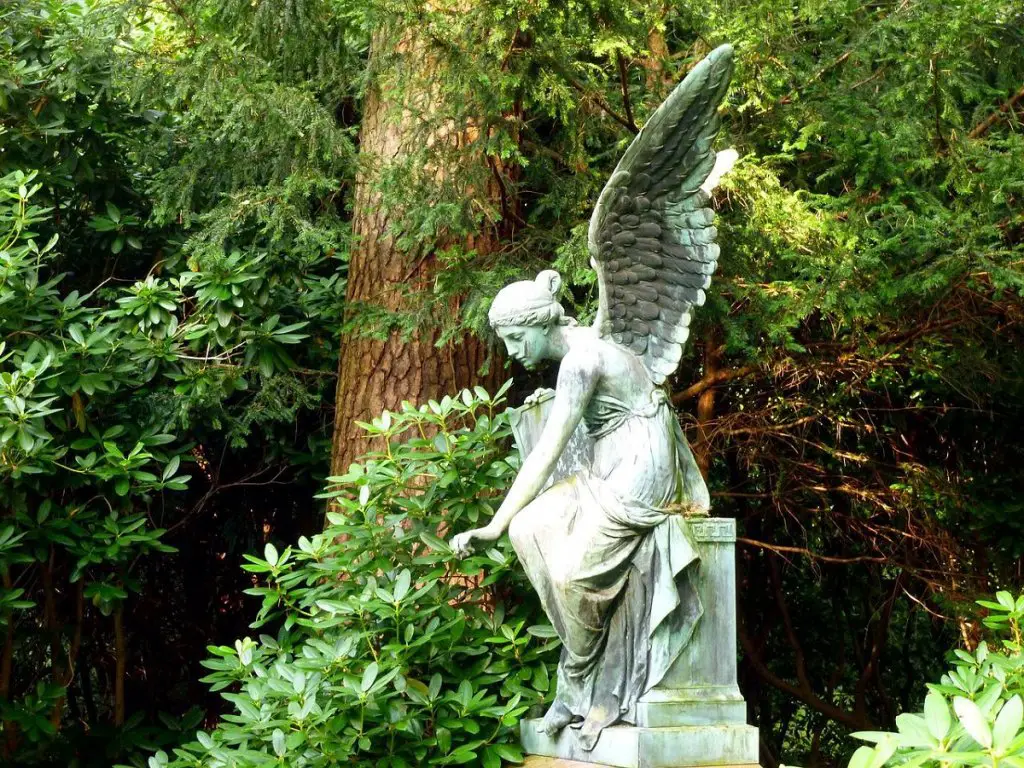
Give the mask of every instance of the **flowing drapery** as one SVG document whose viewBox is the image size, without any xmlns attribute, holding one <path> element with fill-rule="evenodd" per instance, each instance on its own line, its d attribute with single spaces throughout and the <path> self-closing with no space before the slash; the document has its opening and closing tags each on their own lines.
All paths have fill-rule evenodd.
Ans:
<svg viewBox="0 0 1024 768">
<path fill-rule="evenodd" d="M 707 506 L 707 490 L 677 422 L 660 390 L 656 390 L 647 408 L 630 408 L 614 398 L 597 394 L 590 403 L 583 421 L 594 451 L 589 465 L 556 482 L 513 519 L 509 532 L 514 547 L 563 645 L 559 666 L 557 698 L 578 718 L 589 718 L 601 728 L 621 720 L 630 722 L 637 699 L 659 682 L 688 641 L 703 610 L 691 577 L 698 555 L 686 535 L 681 516 L 667 511 L 681 502 Z"/>
</svg>

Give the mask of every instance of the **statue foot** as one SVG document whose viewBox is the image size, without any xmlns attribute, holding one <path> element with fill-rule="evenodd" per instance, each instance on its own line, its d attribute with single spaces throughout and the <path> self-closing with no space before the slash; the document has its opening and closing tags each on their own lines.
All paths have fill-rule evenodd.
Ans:
<svg viewBox="0 0 1024 768">
<path fill-rule="evenodd" d="M 577 743 L 584 751 L 592 751 L 596 745 L 603 729 L 614 724 L 620 716 L 617 697 L 611 694 L 599 703 L 593 704 L 578 732 Z"/>
<path fill-rule="evenodd" d="M 552 704 L 544 716 L 539 730 L 549 736 L 554 737 L 563 729 L 573 721 L 573 715 L 569 709 L 561 702 L 556 699 Z"/>
<path fill-rule="evenodd" d="M 597 743 L 601 734 L 604 724 L 592 718 L 588 717 L 584 722 L 577 735 L 577 743 L 583 750 L 588 752 L 593 750 Z"/>
</svg>

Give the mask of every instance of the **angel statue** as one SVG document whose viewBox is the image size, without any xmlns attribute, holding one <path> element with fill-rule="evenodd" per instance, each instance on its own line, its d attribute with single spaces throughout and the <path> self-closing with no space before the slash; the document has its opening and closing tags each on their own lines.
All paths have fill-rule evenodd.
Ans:
<svg viewBox="0 0 1024 768">
<path fill-rule="evenodd" d="M 515 550 L 562 644 L 556 695 L 540 726 L 551 737 L 567 726 L 575 727 L 579 746 L 590 752 L 605 727 L 629 719 L 638 698 L 659 682 L 687 642 L 703 609 L 689 576 L 697 553 L 675 516 L 684 509 L 707 513 L 709 494 L 662 386 L 678 365 L 694 307 L 701 305 L 719 254 L 709 192 L 737 156 L 731 149 L 716 155 L 711 146 L 719 126 L 718 107 L 727 90 L 732 70 L 732 47 L 722 45 L 696 66 L 647 122 L 626 151 L 601 194 L 590 220 L 588 243 L 599 286 L 599 305 L 594 325 L 582 328 L 565 315 L 556 297 L 562 280 L 549 269 L 532 281 L 515 282 L 498 293 L 489 311 L 489 321 L 513 358 L 530 370 L 547 361 L 559 361 L 554 401 L 537 445 L 526 457 L 506 498 L 488 525 L 456 535 L 451 546 L 461 557 L 508 531 Z M 592 448 L 588 464 L 548 486 L 553 469 L 581 422 Z"/>
</svg>

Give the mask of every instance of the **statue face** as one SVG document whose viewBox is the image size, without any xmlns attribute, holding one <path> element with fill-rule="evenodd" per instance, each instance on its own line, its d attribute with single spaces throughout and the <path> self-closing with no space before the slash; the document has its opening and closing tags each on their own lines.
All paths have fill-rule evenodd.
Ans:
<svg viewBox="0 0 1024 768">
<path fill-rule="evenodd" d="M 547 357 L 548 339 L 549 328 L 542 326 L 513 325 L 497 327 L 496 332 L 505 344 L 508 355 L 529 370 L 539 367 Z"/>
</svg>

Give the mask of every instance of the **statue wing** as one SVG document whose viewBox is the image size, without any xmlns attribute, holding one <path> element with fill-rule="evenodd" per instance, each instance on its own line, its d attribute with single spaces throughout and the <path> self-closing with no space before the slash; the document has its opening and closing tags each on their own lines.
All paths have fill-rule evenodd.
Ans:
<svg viewBox="0 0 1024 768">
<path fill-rule="evenodd" d="M 598 275 L 599 305 L 595 326 L 598 332 L 637 354 L 656 385 L 676 370 L 688 334 L 693 306 L 702 306 L 719 253 L 706 182 L 717 162 L 711 146 L 719 127 L 718 108 L 727 90 L 732 71 L 733 49 L 724 44 L 701 61 L 653 114 L 627 149 L 601 194 L 591 218 L 588 239 L 591 261 Z"/>
</svg>

